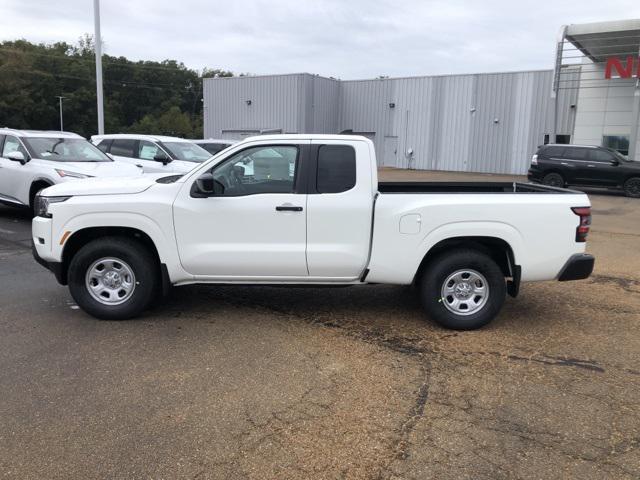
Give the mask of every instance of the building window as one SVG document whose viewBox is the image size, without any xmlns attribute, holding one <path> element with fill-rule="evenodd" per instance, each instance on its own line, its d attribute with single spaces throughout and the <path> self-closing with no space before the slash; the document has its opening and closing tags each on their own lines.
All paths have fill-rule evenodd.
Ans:
<svg viewBox="0 0 640 480">
<path fill-rule="evenodd" d="M 548 134 L 544 134 L 543 140 L 543 144 L 546 145 L 550 143 L 550 135 Z"/>
<path fill-rule="evenodd" d="M 629 135 L 603 135 L 602 146 L 610 148 L 616 150 L 623 155 L 628 155 L 629 151 Z"/>
<path fill-rule="evenodd" d="M 569 135 L 563 134 L 559 134 L 557 135 L 556 136 L 556 143 L 559 144 L 570 144 L 570 140 L 571 136 Z"/>
</svg>

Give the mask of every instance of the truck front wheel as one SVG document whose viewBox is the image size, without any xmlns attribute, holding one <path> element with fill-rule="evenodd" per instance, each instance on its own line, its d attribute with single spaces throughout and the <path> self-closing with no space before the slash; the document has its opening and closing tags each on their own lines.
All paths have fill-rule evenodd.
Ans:
<svg viewBox="0 0 640 480">
<path fill-rule="evenodd" d="M 429 262 L 422 275 L 420 290 L 424 307 L 431 318 L 444 327 L 457 330 L 470 330 L 479 328 L 487 324 L 499 313 L 505 300 L 506 284 L 504 275 L 500 268 L 492 258 L 485 254 L 475 250 L 460 249 L 444 252 Z"/>
<path fill-rule="evenodd" d="M 76 302 L 84 311 L 97 318 L 107 320 L 123 320 L 137 316 L 150 305 L 158 286 L 159 278 L 157 261 L 142 244 L 132 239 L 117 237 L 106 237 L 91 241 L 81 248 L 71 260 L 68 273 L 69 287 L 72 296 Z"/>
</svg>

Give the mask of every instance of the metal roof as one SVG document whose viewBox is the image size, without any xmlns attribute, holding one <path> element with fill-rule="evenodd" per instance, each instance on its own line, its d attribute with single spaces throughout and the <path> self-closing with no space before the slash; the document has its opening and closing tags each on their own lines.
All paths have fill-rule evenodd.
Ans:
<svg viewBox="0 0 640 480">
<path fill-rule="evenodd" d="M 615 56 L 621 57 L 630 56 L 638 56 L 640 52 L 640 19 L 626 20 L 569 25 L 565 27 L 565 38 L 586 56 L 594 62 L 604 62 L 608 57 Z"/>
</svg>

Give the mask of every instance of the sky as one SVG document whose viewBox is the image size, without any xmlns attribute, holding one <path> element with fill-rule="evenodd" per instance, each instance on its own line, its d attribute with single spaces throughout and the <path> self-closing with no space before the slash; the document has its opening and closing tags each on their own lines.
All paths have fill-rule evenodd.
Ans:
<svg viewBox="0 0 640 480">
<path fill-rule="evenodd" d="M 543 0 L 533 1 L 503 0 L 344 0 L 305 1 L 301 0 L 229 0 L 225 2 L 212 0 L 101 0 L 101 26 L 105 53 L 135 60 L 154 60 L 175 59 L 194 69 L 217 68 L 256 75 L 305 72 L 345 79 L 426 75 L 544 69 L 552 68 L 556 37 L 562 24 L 640 18 L 640 2 L 628 0 Z M 33 42 L 52 43 L 58 41 L 76 42 L 81 35 L 94 32 L 92 0 L 2 0 L 0 19 L 0 40 L 26 39 Z"/>
</svg>

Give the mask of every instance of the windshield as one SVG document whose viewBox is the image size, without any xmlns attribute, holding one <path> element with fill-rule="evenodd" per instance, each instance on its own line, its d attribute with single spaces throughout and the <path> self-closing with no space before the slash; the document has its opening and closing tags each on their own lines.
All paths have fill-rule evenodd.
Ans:
<svg viewBox="0 0 640 480">
<path fill-rule="evenodd" d="M 211 158 L 211 154 L 204 149 L 197 145 L 189 142 L 162 142 L 162 145 L 167 149 L 174 159 L 180 160 L 200 163 L 207 159 Z"/>
<path fill-rule="evenodd" d="M 28 137 L 23 139 L 27 145 L 33 157 L 46 160 L 65 162 L 109 162 L 113 161 L 96 147 L 85 139 L 81 138 L 66 138 Z"/>
<path fill-rule="evenodd" d="M 216 154 L 230 146 L 232 144 L 218 143 L 199 143 L 198 145 L 205 149 L 206 150 L 212 155 L 216 155 Z"/>
</svg>

